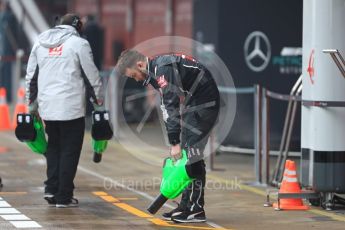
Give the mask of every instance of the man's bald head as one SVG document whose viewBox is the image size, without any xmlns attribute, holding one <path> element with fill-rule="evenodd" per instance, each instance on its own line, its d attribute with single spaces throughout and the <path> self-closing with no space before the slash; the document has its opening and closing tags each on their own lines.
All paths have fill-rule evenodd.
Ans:
<svg viewBox="0 0 345 230">
<path fill-rule="evenodd" d="M 79 15 L 73 13 L 69 13 L 65 15 L 61 18 L 61 20 L 60 24 L 63 25 L 69 25 L 74 27 L 79 33 L 81 30 L 83 25 L 81 20 L 79 16 Z"/>
</svg>

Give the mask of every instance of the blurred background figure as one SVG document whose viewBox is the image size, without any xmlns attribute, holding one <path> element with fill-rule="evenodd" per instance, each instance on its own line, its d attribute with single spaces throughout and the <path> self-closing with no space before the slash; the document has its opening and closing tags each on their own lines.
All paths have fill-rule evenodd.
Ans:
<svg viewBox="0 0 345 230">
<path fill-rule="evenodd" d="M 4 0 L 0 0 L 0 58 L 0 87 L 5 87 L 7 91 L 7 101 L 10 102 L 12 101 L 11 89 L 12 87 L 12 64 L 15 59 L 15 55 L 17 48 L 16 42 L 15 40 L 16 36 L 14 28 L 16 28 L 16 19 L 11 11 L 9 6 L 9 2 Z"/>
<path fill-rule="evenodd" d="M 82 19 L 84 24 L 82 32 L 82 36 L 89 42 L 92 50 L 94 63 L 100 72 L 101 69 L 102 71 L 104 42 L 103 29 L 97 21 L 95 16 L 90 14 Z M 87 115 L 90 115 L 93 109 L 92 103 L 88 100 L 87 99 L 87 104 L 86 109 Z M 86 95 L 86 98 L 90 98 L 91 95 Z"/>
<path fill-rule="evenodd" d="M 82 36 L 86 39 L 87 39 L 90 44 L 93 53 L 93 57 L 96 67 L 100 70 L 102 69 L 103 59 L 104 39 L 103 33 L 104 35 L 103 29 L 100 25 L 96 19 L 97 18 L 93 15 L 87 15 L 83 20 L 85 21 L 82 33 Z"/>
</svg>

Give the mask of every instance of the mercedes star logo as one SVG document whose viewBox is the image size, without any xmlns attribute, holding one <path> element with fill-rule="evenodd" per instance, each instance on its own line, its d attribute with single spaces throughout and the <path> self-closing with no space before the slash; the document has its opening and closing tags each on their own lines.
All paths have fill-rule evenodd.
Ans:
<svg viewBox="0 0 345 230">
<path fill-rule="evenodd" d="M 246 39 L 245 41 L 244 48 L 244 54 L 245 60 L 247 65 L 252 71 L 257 72 L 263 71 L 267 66 L 270 60 L 271 54 L 271 46 L 268 38 L 263 32 L 259 31 L 255 31 L 251 33 L 250 33 Z"/>
</svg>

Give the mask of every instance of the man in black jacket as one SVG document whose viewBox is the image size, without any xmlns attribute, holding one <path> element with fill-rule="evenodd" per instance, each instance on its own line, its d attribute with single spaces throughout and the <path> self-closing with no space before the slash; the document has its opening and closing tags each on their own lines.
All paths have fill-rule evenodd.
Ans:
<svg viewBox="0 0 345 230">
<path fill-rule="evenodd" d="M 124 76 L 135 79 L 137 81 L 143 81 L 144 86 L 151 84 L 155 89 L 159 91 L 162 99 L 161 107 L 171 149 L 170 154 L 175 159 L 181 158 L 181 147 L 187 150 L 188 158 L 188 163 L 187 170 L 189 175 L 194 178 L 193 183 L 183 192 L 181 201 L 178 207 L 170 212 L 162 214 L 164 218 L 178 222 L 204 222 L 206 219 L 204 208 L 204 192 L 206 171 L 203 158 L 203 154 L 210 132 L 215 124 L 218 117 L 219 109 L 219 93 L 216 84 L 209 71 L 201 64 L 193 58 L 182 54 L 163 55 L 155 57 L 151 59 L 134 50 L 126 50 L 121 54 L 116 67 L 118 74 Z M 182 141 L 179 139 L 182 133 Z"/>
</svg>

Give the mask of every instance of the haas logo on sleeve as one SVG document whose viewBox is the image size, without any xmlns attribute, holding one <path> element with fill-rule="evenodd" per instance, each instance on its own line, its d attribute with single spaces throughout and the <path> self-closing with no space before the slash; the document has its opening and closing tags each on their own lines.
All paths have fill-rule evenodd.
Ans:
<svg viewBox="0 0 345 230">
<path fill-rule="evenodd" d="M 168 83 L 165 78 L 164 75 L 162 75 L 158 77 L 157 82 L 160 87 L 161 88 L 165 88 L 168 84 Z"/>
<path fill-rule="evenodd" d="M 62 55 L 63 45 L 60 45 L 60 46 L 52 48 L 49 48 L 49 56 L 60 56 Z"/>
</svg>

